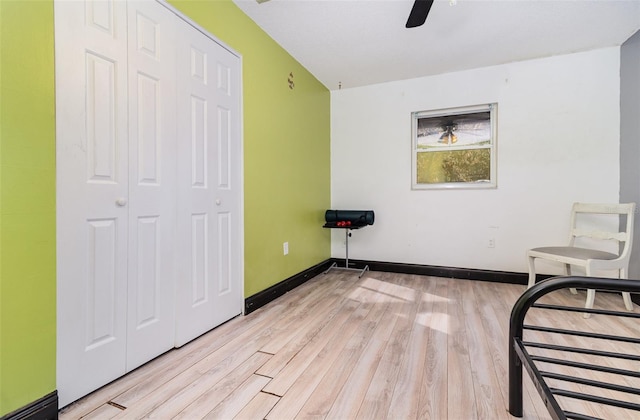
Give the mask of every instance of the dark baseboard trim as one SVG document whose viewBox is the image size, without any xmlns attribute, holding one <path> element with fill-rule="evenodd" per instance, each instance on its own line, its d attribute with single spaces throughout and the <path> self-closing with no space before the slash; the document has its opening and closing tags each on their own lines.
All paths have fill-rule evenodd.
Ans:
<svg viewBox="0 0 640 420">
<path fill-rule="evenodd" d="M 368 264 L 370 271 L 391 272 L 473 280 L 520 284 L 527 284 L 529 274 L 523 273 L 458 268 L 412 264 L 385 262 L 349 259 L 350 267 L 363 267 Z M 345 263 L 345 259 L 331 258 L 278 283 L 260 292 L 245 299 L 245 316 L 297 287 L 312 278 L 328 269 L 334 262 L 343 267 Z M 552 276 L 540 275 L 538 281 Z"/>
<path fill-rule="evenodd" d="M 349 259 L 349 266 L 355 268 L 362 268 L 368 265 L 371 271 L 389 272 L 430 276 L 468 280 L 495 282 L 526 285 L 528 281 L 528 273 L 450 267 L 375 261 Z M 335 262 L 339 266 L 344 267 L 346 259 L 331 258 L 319 264 L 287 279 L 265 290 L 245 299 L 245 315 L 250 313 L 272 301 L 317 275 L 325 271 Z M 539 281 L 555 276 L 551 275 L 538 274 L 535 281 Z M 632 301 L 640 306 L 640 295 L 632 294 Z"/>
<path fill-rule="evenodd" d="M 245 299 L 245 303 L 244 314 L 247 315 L 304 283 L 310 279 L 325 271 L 330 267 L 332 260 L 330 259 L 322 262 L 312 267 L 286 279 L 264 290 Z"/>
<path fill-rule="evenodd" d="M 58 398 L 57 391 L 55 391 L 23 407 L 0 418 L 2 420 L 45 420 L 58 419 Z"/>
<path fill-rule="evenodd" d="M 528 273 L 522 273 L 476 269 L 449 267 L 401 263 L 360 260 L 355 260 L 349 259 L 350 266 L 361 267 L 368 265 L 371 271 L 393 272 L 397 273 L 423 275 L 449 278 L 506 283 L 527 285 L 528 281 Z M 339 265 L 344 266 L 345 259 L 332 259 L 332 261 L 336 261 Z M 549 275 L 537 275 L 537 281 L 551 277 Z"/>
<path fill-rule="evenodd" d="M 391 272 L 432 276 L 481 281 L 485 281 L 526 285 L 528 282 L 528 273 L 509 272 L 486 270 L 424 265 L 382 262 L 362 260 L 350 260 L 350 266 L 361 267 L 369 265 L 370 270 L 375 271 Z M 556 275 L 536 274 L 536 282 L 552 277 L 556 277 Z M 640 305 L 640 294 L 631 294 L 631 298 L 634 303 Z M 344 267 L 345 259 L 331 259 Z"/>
</svg>

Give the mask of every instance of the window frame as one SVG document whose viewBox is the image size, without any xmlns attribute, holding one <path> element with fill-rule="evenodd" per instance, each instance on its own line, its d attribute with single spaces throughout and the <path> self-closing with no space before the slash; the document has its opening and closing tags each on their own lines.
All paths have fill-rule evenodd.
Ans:
<svg viewBox="0 0 640 420">
<path fill-rule="evenodd" d="M 417 190 L 452 189 L 493 189 L 497 188 L 497 119 L 498 103 L 489 103 L 484 104 L 424 111 L 411 112 L 412 153 L 411 190 Z M 490 149 L 490 177 L 489 181 L 461 182 L 418 183 L 418 172 L 417 161 L 418 153 L 424 153 L 448 151 L 475 150 L 480 149 Z M 477 146 L 443 146 L 433 150 L 418 149 L 418 119 L 450 116 L 454 117 L 467 114 L 478 113 L 480 112 L 489 112 L 490 134 L 489 145 Z"/>
</svg>

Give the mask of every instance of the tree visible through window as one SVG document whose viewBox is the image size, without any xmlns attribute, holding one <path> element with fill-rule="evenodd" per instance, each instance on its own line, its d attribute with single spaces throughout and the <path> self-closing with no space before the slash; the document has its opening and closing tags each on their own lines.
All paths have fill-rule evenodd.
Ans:
<svg viewBox="0 0 640 420">
<path fill-rule="evenodd" d="M 495 148 L 497 103 L 477 106 L 418 112 L 412 113 L 413 161 L 413 180 L 412 185 L 414 189 L 445 188 L 490 188 L 496 186 Z"/>
</svg>

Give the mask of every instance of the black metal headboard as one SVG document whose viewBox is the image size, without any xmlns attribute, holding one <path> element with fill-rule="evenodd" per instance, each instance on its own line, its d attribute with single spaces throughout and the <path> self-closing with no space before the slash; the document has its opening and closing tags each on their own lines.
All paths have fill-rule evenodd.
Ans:
<svg viewBox="0 0 640 420">
<path fill-rule="evenodd" d="M 515 304 L 511 312 L 509 342 L 509 411 L 513 416 L 523 417 L 523 405 L 522 368 L 525 367 L 553 419 L 577 419 L 594 418 L 587 415 L 563 410 L 556 397 L 570 398 L 639 412 L 630 416 L 640 418 L 640 387 L 621 385 L 619 381 L 609 383 L 588 378 L 590 372 L 604 372 L 608 375 L 616 375 L 633 379 L 637 385 L 640 374 L 640 326 L 635 330 L 638 334 L 631 336 L 620 332 L 628 333 L 629 329 L 614 329 L 606 333 L 589 331 L 589 320 L 573 325 L 568 322 L 560 328 L 550 326 L 525 324 L 525 318 L 530 308 L 534 308 L 546 311 L 553 311 L 555 324 L 562 323 L 562 317 L 557 317 L 561 312 L 565 311 L 614 317 L 620 322 L 624 318 L 634 318 L 640 320 L 640 314 L 634 312 L 610 310 L 588 309 L 537 303 L 542 298 L 552 292 L 560 289 L 575 288 L 640 293 L 640 280 L 634 280 L 572 276 L 552 278 L 538 283 L 526 291 Z M 610 343 L 630 343 L 637 346 L 634 351 L 606 351 L 589 346 L 577 347 L 557 344 L 554 339 L 543 342 L 524 341 L 523 334 L 525 330 L 541 332 L 552 337 L 566 336 L 583 337 L 593 341 L 606 340 Z M 592 394 L 576 391 L 574 387 L 568 390 L 549 385 L 549 380 L 553 380 L 557 384 L 583 385 L 587 388 L 601 391 Z M 568 375 L 563 373 L 551 372 L 550 366 L 557 366 L 574 368 L 585 375 Z M 531 349 L 541 349 L 551 351 L 562 356 L 550 357 L 531 354 Z M 620 368 L 615 365 L 616 361 L 631 361 L 637 369 Z M 626 399 L 611 398 L 602 395 L 610 391 L 630 397 Z M 607 359 L 607 363 L 584 363 L 584 357 L 589 357 L 596 361 Z M 546 369 L 539 368 L 541 363 Z"/>
</svg>

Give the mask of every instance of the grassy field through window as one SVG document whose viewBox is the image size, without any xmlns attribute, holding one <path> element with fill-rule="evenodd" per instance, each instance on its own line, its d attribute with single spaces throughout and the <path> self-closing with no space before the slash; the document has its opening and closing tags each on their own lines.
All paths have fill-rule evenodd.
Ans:
<svg viewBox="0 0 640 420">
<path fill-rule="evenodd" d="M 416 157 L 417 171 L 417 184 L 423 184 L 468 182 L 481 182 L 490 180 L 490 149 L 485 148 L 481 149 L 475 149 L 432 152 L 418 152 Z"/>
</svg>

